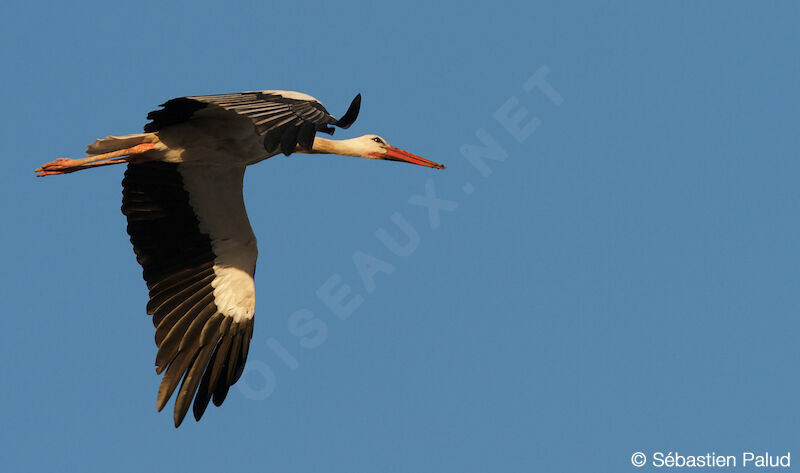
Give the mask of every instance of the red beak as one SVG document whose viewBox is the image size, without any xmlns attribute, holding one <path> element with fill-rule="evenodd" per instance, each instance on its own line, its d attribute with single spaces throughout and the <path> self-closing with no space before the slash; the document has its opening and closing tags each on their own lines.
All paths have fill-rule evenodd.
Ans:
<svg viewBox="0 0 800 473">
<path fill-rule="evenodd" d="M 445 169 L 444 165 L 434 162 L 400 149 L 388 145 L 387 150 L 384 154 L 379 153 L 375 153 L 372 155 L 381 159 L 404 162 L 439 169 Z"/>
</svg>

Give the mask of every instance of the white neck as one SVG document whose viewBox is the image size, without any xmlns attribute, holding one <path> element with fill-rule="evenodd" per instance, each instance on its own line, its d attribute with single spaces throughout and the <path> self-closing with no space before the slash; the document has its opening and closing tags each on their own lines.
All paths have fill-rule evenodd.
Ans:
<svg viewBox="0 0 800 473">
<path fill-rule="evenodd" d="M 327 139 L 319 137 L 315 137 L 310 153 L 321 154 L 331 154 L 348 156 L 363 157 L 362 148 L 356 139 L 335 140 Z M 309 153 L 309 151 L 305 150 L 298 146 L 296 152 Z"/>
</svg>

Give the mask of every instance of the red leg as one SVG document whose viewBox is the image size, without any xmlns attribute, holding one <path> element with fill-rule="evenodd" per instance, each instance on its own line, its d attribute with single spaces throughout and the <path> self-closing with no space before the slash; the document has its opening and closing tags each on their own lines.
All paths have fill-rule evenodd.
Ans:
<svg viewBox="0 0 800 473">
<path fill-rule="evenodd" d="M 130 156 L 130 157 L 119 159 L 105 161 L 92 163 L 71 167 L 66 170 L 50 170 L 40 171 L 37 175 L 37 177 L 41 177 L 49 175 L 67 174 L 89 168 L 124 163 L 136 163 L 149 161 L 152 159 L 141 156 Z"/>
<path fill-rule="evenodd" d="M 125 162 L 130 162 L 141 157 L 135 155 L 147 152 L 156 148 L 156 143 L 143 143 L 130 148 L 80 159 L 60 158 L 45 164 L 35 170 L 37 177 L 41 177 L 49 175 L 65 174 L 97 166 L 106 165 L 117 164 Z M 128 156 L 121 159 L 113 159 L 121 156 Z"/>
</svg>

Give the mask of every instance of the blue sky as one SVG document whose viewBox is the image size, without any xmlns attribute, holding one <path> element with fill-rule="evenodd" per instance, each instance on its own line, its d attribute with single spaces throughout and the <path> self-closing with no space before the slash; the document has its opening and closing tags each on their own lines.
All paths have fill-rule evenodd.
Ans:
<svg viewBox="0 0 800 473">
<path fill-rule="evenodd" d="M 0 146 L 7 168 L 0 174 L 5 251 L 4 302 L 2 463 L 11 471 L 221 471 L 328 472 L 636 471 L 630 460 L 633 452 L 737 455 L 749 451 L 800 455 L 800 348 L 798 344 L 800 205 L 798 146 L 800 11 L 793 2 L 567 2 L 556 6 L 500 2 L 476 6 L 398 2 L 386 5 L 322 2 L 42 3 L 31 1 L 0 5 L 3 124 Z M 128 241 L 120 208 L 122 166 L 36 180 L 32 169 L 59 156 L 78 157 L 94 138 L 140 131 L 148 111 L 173 96 L 287 88 L 313 94 L 340 116 L 356 93 L 364 95 L 361 116 L 340 138 L 378 132 L 393 144 L 448 166 L 447 170 L 326 156 L 277 157 L 247 170 L 245 198 L 259 245 L 256 323 L 247 372 L 223 406 L 174 430 L 170 412 L 156 413 L 153 328 L 145 313 L 146 289 Z M 331 278 L 361 304 L 340 318 L 317 293 Z M 405 253 L 387 248 L 379 234 L 403 241 L 403 227 L 418 237 Z M 482 137 L 497 147 L 483 169 L 470 159 Z M 353 261 L 376 257 L 382 270 L 365 282 Z M 299 336 L 294 322 L 312 316 L 319 331 Z M 551 92 L 523 86 L 537 71 L 545 77 Z M 506 120 L 518 121 L 525 132 L 511 132 Z"/>
</svg>

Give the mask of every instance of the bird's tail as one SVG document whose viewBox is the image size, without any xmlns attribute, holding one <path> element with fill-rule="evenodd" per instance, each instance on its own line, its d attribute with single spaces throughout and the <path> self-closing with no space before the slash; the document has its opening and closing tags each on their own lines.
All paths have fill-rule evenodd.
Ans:
<svg viewBox="0 0 800 473">
<path fill-rule="evenodd" d="M 87 155 L 91 156 L 108 153 L 129 148 L 146 143 L 154 143 L 158 142 L 158 137 L 156 133 L 141 133 L 121 136 L 107 136 L 106 138 L 98 139 L 88 146 L 86 151 Z"/>
</svg>

